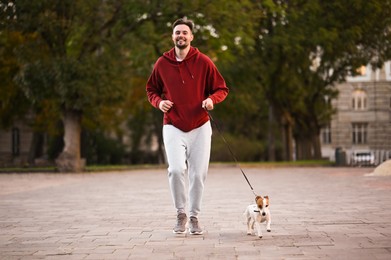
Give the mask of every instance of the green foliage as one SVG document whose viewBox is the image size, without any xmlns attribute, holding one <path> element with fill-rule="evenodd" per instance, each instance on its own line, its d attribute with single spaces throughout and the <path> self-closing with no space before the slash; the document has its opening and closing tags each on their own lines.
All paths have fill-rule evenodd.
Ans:
<svg viewBox="0 0 391 260">
<path fill-rule="evenodd" d="M 1 32 L 0 35 L 0 107 L 0 128 L 6 128 L 12 125 L 15 118 L 22 117 L 28 110 L 30 103 L 23 93 L 13 80 L 19 71 L 20 67 L 16 58 L 13 54 L 13 49 L 15 45 L 19 45 L 24 39 L 19 33 L 5 32 Z"/>
<path fill-rule="evenodd" d="M 117 140 L 108 137 L 104 134 L 98 131 L 92 132 L 85 132 L 82 136 L 82 150 L 81 148 L 82 157 L 86 159 L 87 164 L 94 165 L 113 165 L 120 164 L 124 163 L 125 153 L 125 147 Z"/>
<path fill-rule="evenodd" d="M 345 79 L 347 75 L 353 75 L 358 67 L 374 61 L 383 61 L 389 59 L 389 46 L 390 32 L 390 1 L 366 1 L 360 0 L 342 1 L 278 1 L 268 1 L 265 6 L 265 18 L 259 20 L 259 29 L 260 35 L 253 35 L 257 38 L 256 50 L 251 56 L 258 65 L 261 74 L 259 80 L 266 97 L 274 109 L 277 120 L 281 124 L 287 124 L 295 127 L 294 132 L 311 139 L 315 136 L 319 135 L 320 129 L 330 121 L 333 111 L 330 105 L 330 101 L 337 97 L 337 93 L 332 89 L 332 85 Z M 381 23 L 376 22 L 375 16 L 384 18 Z M 374 49 L 375 44 L 384 48 Z"/>
<path fill-rule="evenodd" d="M 100 1 L 65 0 L 15 1 L 9 0 L 1 4 L 0 35 L 0 105 L 1 127 L 10 126 L 14 118 L 24 114 L 31 105 L 37 117 L 34 123 L 40 129 L 47 129 L 52 134 L 62 134 L 57 125 L 63 111 L 68 109 L 82 112 L 84 129 L 97 136 L 107 132 L 114 133 L 119 138 L 128 133 L 121 128 L 126 120 L 133 146 L 131 157 L 135 158 L 141 154 L 142 137 L 150 144 L 153 136 L 161 136 L 161 114 L 149 105 L 145 96 L 145 84 L 154 63 L 159 56 L 173 46 L 171 38 L 171 23 L 177 18 L 186 16 L 196 22 L 194 45 L 213 59 L 230 87 L 230 93 L 225 102 L 219 104 L 213 112 L 217 120 L 223 121 L 224 130 L 240 152 L 239 157 L 244 160 L 258 160 L 265 157 L 267 135 L 269 107 L 273 107 L 278 124 L 289 122 L 293 126 L 296 137 L 318 134 L 320 129 L 329 122 L 333 112 L 329 102 L 338 95 L 330 86 L 355 73 L 356 68 L 369 62 L 377 66 L 391 58 L 390 38 L 391 0 L 303 1 L 299 0 L 287 1 L 266 0 L 262 1 L 188 0 L 149 1 L 135 0 L 126 1 L 118 0 Z M 215 138 L 212 158 L 227 160 L 226 150 Z M 282 146 L 279 131 L 275 129 L 278 145 Z M 110 153 L 114 154 L 123 149 L 115 146 Z M 110 150 L 111 143 L 102 142 L 102 146 Z M 102 161 L 111 161 L 102 154 Z"/>
<path fill-rule="evenodd" d="M 261 141 L 252 139 L 242 136 L 235 136 L 227 134 L 224 134 L 224 137 L 228 144 L 224 142 L 219 133 L 216 133 L 213 137 L 212 142 L 211 161 L 216 162 L 234 162 L 233 157 L 228 147 L 229 147 L 234 155 L 238 161 L 245 162 L 259 161 L 266 156 L 265 155 L 264 145 Z"/>
<path fill-rule="evenodd" d="M 29 39 L 15 46 L 13 52 L 22 69 L 18 73 L 17 82 L 29 100 L 38 106 L 43 100 L 48 99 L 55 101 L 59 110 L 68 109 L 83 111 L 85 116 L 96 120 L 101 107 L 118 105 L 125 95 L 129 78 L 130 63 L 128 57 L 124 54 L 126 45 L 120 41 L 129 24 L 120 20 L 125 15 L 129 15 L 129 10 L 122 12 L 122 1 L 42 1 L 38 2 L 24 1 L 18 1 L 15 10 L 15 18 L 7 21 L 5 29 L 11 32 L 19 32 L 24 36 L 33 35 Z"/>
</svg>

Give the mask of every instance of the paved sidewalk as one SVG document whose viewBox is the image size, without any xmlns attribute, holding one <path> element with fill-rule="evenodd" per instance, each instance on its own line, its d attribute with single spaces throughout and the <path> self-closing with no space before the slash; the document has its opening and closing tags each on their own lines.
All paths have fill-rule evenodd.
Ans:
<svg viewBox="0 0 391 260">
<path fill-rule="evenodd" d="M 165 169 L 149 169 L 124 172 L 74 174 L 0 174 L 0 259 L 215 259 L 387 259 L 391 259 L 391 176 L 366 176 L 374 168 L 243 168 L 256 192 L 270 197 L 270 208 L 272 215 L 272 233 L 265 232 L 262 239 L 246 235 L 246 228 L 242 214 L 247 206 L 254 201 L 254 197 L 238 168 L 226 166 L 212 166 L 206 183 L 203 212 L 199 219 L 206 232 L 202 236 L 174 235 L 172 229 L 176 218 L 169 192 Z"/>
</svg>

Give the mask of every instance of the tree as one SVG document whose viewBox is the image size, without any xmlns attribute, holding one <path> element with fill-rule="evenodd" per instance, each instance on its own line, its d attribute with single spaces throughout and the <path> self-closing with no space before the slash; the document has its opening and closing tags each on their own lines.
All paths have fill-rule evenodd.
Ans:
<svg viewBox="0 0 391 260">
<path fill-rule="evenodd" d="M 231 9 L 251 11 L 250 1 L 228 3 L 224 1 L 162 1 L 125 1 L 119 0 L 105 1 L 99 0 L 87 1 L 44 1 L 34 2 L 23 0 L 16 2 L 9 0 L 7 6 L 13 6 L 11 14 L 3 18 L 1 22 L 2 30 L 19 34 L 25 37 L 30 36 L 30 40 L 19 44 L 13 48 L 12 52 L 18 61 L 19 69 L 16 82 L 34 108 L 46 102 L 50 104 L 51 109 L 61 117 L 64 130 L 64 148 L 57 161 L 59 171 L 80 171 L 82 167 L 80 160 L 80 135 L 83 124 L 91 127 L 99 127 L 110 121 L 98 122 L 109 113 L 113 116 L 127 117 L 126 112 L 131 111 L 135 121 L 132 133 L 136 146 L 139 141 L 144 130 L 148 128 L 148 120 L 155 122 L 156 112 L 150 119 L 142 115 L 152 108 L 138 110 L 135 106 L 123 106 L 125 101 L 141 104 L 145 101 L 145 97 L 140 101 L 139 91 L 131 91 L 140 85 L 140 80 L 150 72 L 151 65 L 162 52 L 172 46 L 170 39 L 170 29 L 167 24 L 180 17 L 187 16 L 195 20 L 199 24 L 197 42 L 200 48 L 208 48 L 207 53 L 217 60 L 219 55 L 226 55 L 222 49 L 222 44 L 227 47 L 235 46 L 234 38 L 245 25 L 246 12 L 233 13 Z M 244 20 L 234 20 L 234 16 Z M 240 33 L 245 35 L 246 29 Z"/>
<path fill-rule="evenodd" d="M 19 44 L 25 40 L 19 33 L 7 32 L 1 32 L 0 37 L 0 82 L 1 80 L 0 89 L 0 128 L 7 128 L 11 126 L 15 118 L 21 117 L 28 111 L 29 103 L 27 99 L 12 79 L 18 74 L 20 68 L 17 59 L 12 54 L 13 47 Z"/>
<path fill-rule="evenodd" d="M 61 115 L 64 128 L 64 148 L 57 161 L 59 171 L 79 171 L 83 168 L 80 159 L 80 143 L 81 125 L 83 117 L 98 118 L 102 108 L 109 106 L 114 106 L 121 101 L 126 90 L 128 79 L 127 69 L 130 62 L 124 50 L 124 44 L 121 40 L 131 31 L 144 21 L 139 18 L 142 1 L 125 2 L 121 1 L 66 1 L 20 1 L 16 3 L 9 1 L 9 5 L 15 6 L 13 15 L 2 21 L 2 27 L 9 32 L 21 33 L 23 35 L 32 35 L 33 40 L 21 43 L 14 51 L 21 65 L 17 82 L 24 92 L 26 97 L 34 104 L 38 104 L 48 99 L 55 103 L 55 107 Z"/>
<path fill-rule="evenodd" d="M 33 35 L 22 35 L 21 33 L 12 31 L 1 31 L 0 36 L 0 51 L 1 55 L 0 64 L 0 78 L 2 83 L 0 86 L 0 129 L 7 129 L 12 126 L 13 122 L 18 119 L 23 121 L 33 129 L 33 136 L 30 147 L 30 150 L 28 158 L 28 163 L 33 165 L 35 157 L 42 156 L 43 152 L 43 141 L 42 129 L 40 129 L 42 117 L 34 117 L 34 114 L 37 114 L 39 110 L 43 110 L 47 107 L 48 103 L 44 102 L 39 105 L 32 106 L 32 104 L 15 82 L 14 80 L 20 71 L 21 67 L 16 56 L 14 54 L 15 46 L 19 46 L 35 39 Z M 9 8 L 13 6 L 8 6 Z"/>
<path fill-rule="evenodd" d="M 262 74 L 260 80 L 275 116 L 283 131 L 285 139 L 285 159 L 292 160 L 293 150 L 293 136 L 296 140 L 297 152 L 299 159 L 320 158 L 320 144 L 319 139 L 320 129 L 328 123 L 333 112 L 329 102 L 337 97 L 336 92 L 332 89 L 332 85 L 345 79 L 347 75 L 354 75 L 357 68 L 370 62 L 378 62 L 377 66 L 389 58 L 390 26 L 390 1 L 365 1 L 359 0 L 343 1 L 298 1 L 275 1 L 276 5 L 266 6 L 267 18 L 260 22 L 259 30 L 262 35 L 253 35 L 257 39 L 257 57 L 261 58 L 260 67 Z"/>
<path fill-rule="evenodd" d="M 331 117 L 331 107 L 328 101 L 337 97 L 335 91 L 332 87 L 334 84 L 345 80 L 347 75 L 355 75 L 358 68 L 369 63 L 376 67 L 381 67 L 385 61 L 390 59 L 391 23 L 391 1 L 373 1 L 351 0 L 342 3 L 338 1 L 319 1 L 318 5 L 311 9 L 314 16 L 309 27 L 313 33 L 310 38 L 313 46 L 309 54 L 311 61 L 311 66 L 307 67 L 307 73 L 303 73 L 305 84 L 309 83 L 306 101 L 311 106 L 307 113 L 307 120 L 310 127 L 309 137 L 312 142 L 312 156 L 304 156 L 303 159 L 310 158 L 320 158 L 320 147 L 319 143 L 320 129 L 327 125 Z M 323 103 L 328 110 L 324 110 L 318 105 Z M 324 19 L 316 19 L 320 16 Z"/>
</svg>

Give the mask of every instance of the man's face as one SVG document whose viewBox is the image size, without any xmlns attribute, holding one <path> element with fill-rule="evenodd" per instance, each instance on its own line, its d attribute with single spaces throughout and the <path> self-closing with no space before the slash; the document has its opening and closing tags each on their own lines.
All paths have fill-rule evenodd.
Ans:
<svg viewBox="0 0 391 260">
<path fill-rule="evenodd" d="M 191 42 L 193 39 L 193 35 L 190 29 L 187 25 L 183 24 L 182 24 L 175 26 L 173 32 L 172 39 L 176 47 L 180 49 L 184 49 L 189 46 Z"/>
</svg>

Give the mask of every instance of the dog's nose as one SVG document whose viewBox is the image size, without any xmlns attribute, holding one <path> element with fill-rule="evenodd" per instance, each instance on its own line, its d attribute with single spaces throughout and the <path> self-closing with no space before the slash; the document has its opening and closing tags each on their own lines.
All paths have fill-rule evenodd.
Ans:
<svg viewBox="0 0 391 260">
<path fill-rule="evenodd" d="M 265 216 L 267 214 L 264 212 L 262 212 L 262 216 Z"/>
</svg>

